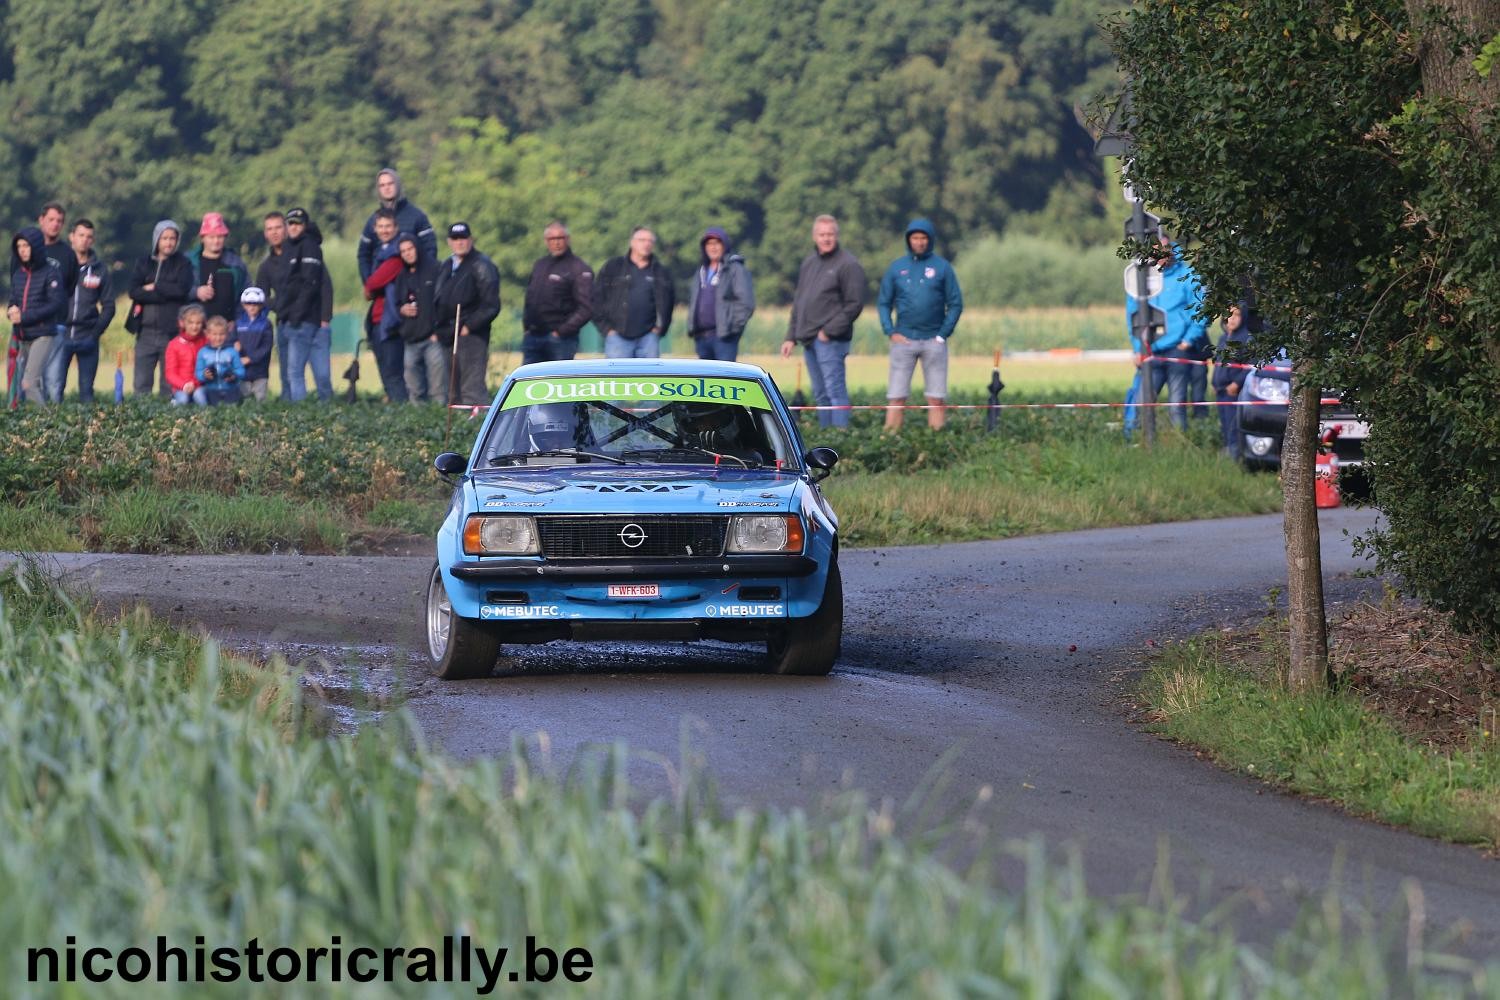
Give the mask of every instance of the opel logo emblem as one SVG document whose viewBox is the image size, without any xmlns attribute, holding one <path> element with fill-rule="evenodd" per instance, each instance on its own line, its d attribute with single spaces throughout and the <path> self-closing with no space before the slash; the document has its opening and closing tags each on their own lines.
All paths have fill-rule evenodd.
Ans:
<svg viewBox="0 0 1500 1000">
<path fill-rule="evenodd" d="M 618 537 L 623 545 L 632 549 L 640 547 L 645 541 L 647 537 L 646 533 L 640 525 L 631 523 L 624 526 L 619 532 Z"/>
</svg>

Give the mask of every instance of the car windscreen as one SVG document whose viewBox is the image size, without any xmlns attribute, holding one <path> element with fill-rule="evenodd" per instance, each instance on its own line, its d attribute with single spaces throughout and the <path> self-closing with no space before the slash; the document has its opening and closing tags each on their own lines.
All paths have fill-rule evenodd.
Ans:
<svg viewBox="0 0 1500 1000">
<path fill-rule="evenodd" d="M 793 443 L 761 383 L 750 379 L 686 376 L 674 377 L 552 376 L 518 380 L 509 389 L 480 451 L 476 468 L 570 464 L 592 462 L 650 465 L 714 465 L 732 468 L 800 469 Z"/>
</svg>

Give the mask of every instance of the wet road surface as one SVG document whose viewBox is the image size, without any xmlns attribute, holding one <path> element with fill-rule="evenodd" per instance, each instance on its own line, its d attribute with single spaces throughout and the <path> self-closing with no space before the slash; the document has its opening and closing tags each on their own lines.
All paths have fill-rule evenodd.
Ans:
<svg viewBox="0 0 1500 1000">
<path fill-rule="evenodd" d="M 277 556 L 167 557 L 77 555 L 56 557 L 106 605 L 141 600 L 173 620 L 198 622 L 231 644 L 333 662 L 322 678 L 327 690 L 402 691 L 429 739 L 459 757 L 506 752 L 518 732 L 564 765 L 582 751 L 620 741 L 642 752 L 631 773 L 647 787 L 672 782 L 683 746 L 701 756 L 726 802 L 816 806 L 830 793 L 857 787 L 876 800 L 929 795 L 943 814 L 981 816 L 991 839 L 1040 834 L 1051 844 L 1079 846 L 1094 891 L 1146 894 L 1164 851 L 1176 887 L 1204 907 L 1242 897 L 1237 924 L 1253 937 L 1287 924 L 1297 903 L 1335 884 L 1346 900 L 1379 910 L 1401 895 L 1405 879 L 1420 884 L 1430 928 L 1461 927 L 1463 953 L 1500 956 L 1500 864 L 1469 848 L 1442 844 L 1349 817 L 1327 806 L 1274 792 L 1250 778 L 1223 772 L 1133 725 L 1121 707 L 1122 677 L 1154 641 L 1248 618 L 1285 579 L 1281 519 L 1276 515 L 887 550 L 848 550 L 841 556 L 846 594 L 845 638 L 839 664 L 829 678 L 786 678 L 760 674 L 758 650 L 710 643 L 509 646 L 497 677 L 473 682 L 439 682 L 420 675 L 421 606 L 430 559 Z M 1348 537 L 1374 525 L 1369 512 L 1323 511 L 1324 566 L 1331 603 L 1380 590 L 1351 554 Z"/>
</svg>

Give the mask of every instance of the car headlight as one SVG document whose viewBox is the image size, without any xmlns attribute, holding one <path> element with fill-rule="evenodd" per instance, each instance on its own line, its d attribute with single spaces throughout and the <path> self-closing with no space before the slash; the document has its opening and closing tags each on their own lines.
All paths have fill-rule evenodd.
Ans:
<svg viewBox="0 0 1500 1000">
<path fill-rule="evenodd" d="M 534 555 L 539 553 L 538 537 L 533 518 L 528 516 L 471 514 L 466 520 L 463 534 L 464 552 L 468 555 Z"/>
<path fill-rule="evenodd" d="M 789 515 L 737 515 L 732 518 L 726 551 L 734 553 L 801 552 L 804 544 L 804 533 L 800 516 Z"/>
<path fill-rule="evenodd" d="M 1250 394 L 1263 400 L 1280 403 L 1286 402 L 1289 397 L 1289 381 L 1255 374 L 1250 377 L 1248 386 Z"/>
</svg>

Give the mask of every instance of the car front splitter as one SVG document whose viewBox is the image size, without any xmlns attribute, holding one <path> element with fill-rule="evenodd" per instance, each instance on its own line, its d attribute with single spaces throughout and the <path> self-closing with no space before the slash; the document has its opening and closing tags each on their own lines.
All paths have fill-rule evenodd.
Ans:
<svg viewBox="0 0 1500 1000">
<path fill-rule="evenodd" d="M 755 556 L 733 556 L 716 559 L 680 559 L 625 561 L 572 560 L 547 562 L 530 559 L 492 559 L 479 563 L 460 563 L 449 566 L 450 573 L 460 580 L 535 579 L 590 581 L 617 579 L 653 580 L 738 577 L 806 577 L 818 569 L 817 561 L 805 555 L 759 555 Z"/>
</svg>

